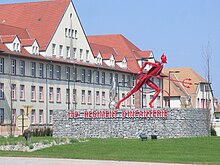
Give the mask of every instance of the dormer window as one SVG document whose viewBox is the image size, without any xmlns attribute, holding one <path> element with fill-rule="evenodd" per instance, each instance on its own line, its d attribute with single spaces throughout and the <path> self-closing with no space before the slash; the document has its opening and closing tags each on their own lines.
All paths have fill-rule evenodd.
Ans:
<svg viewBox="0 0 220 165">
<path fill-rule="evenodd" d="M 35 55 L 39 55 L 39 50 L 38 46 L 32 46 L 32 54 Z"/>
<path fill-rule="evenodd" d="M 100 52 L 99 52 L 96 58 L 96 61 L 97 65 L 102 65 L 102 57 Z"/>
<path fill-rule="evenodd" d="M 110 66 L 114 67 L 115 65 L 115 61 L 112 59 L 110 59 Z"/>
<path fill-rule="evenodd" d="M 18 43 L 13 43 L 13 51 L 18 52 L 20 52 L 20 44 Z"/>
<path fill-rule="evenodd" d="M 15 35 L 2 35 L 1 37 L 0 35 L 1 42 L 5 44 L 6 47 L 12 51 L 19 52 L 20 52 L 21 48 L 20 49 L 21 44 L 20 43 L 20 39 Z"/>
<path fill-rule="evenodd" d="M 123 69 L 127 69 L 127 62 L 125 58 L 124 58 L 122 62 L 122 67 Z"/>
<path fill-rule="evenodd" d="M 101 65 L 101 57 L 97 57 L 97 64 L 100 65 Z"/>
<path fill-rule="evenodd" d="M 111 67 L 115 67 L 115 62 L 114 57 L 115 56 L 111 55 L 110 60 L 110 65 Z"/>
</svg>

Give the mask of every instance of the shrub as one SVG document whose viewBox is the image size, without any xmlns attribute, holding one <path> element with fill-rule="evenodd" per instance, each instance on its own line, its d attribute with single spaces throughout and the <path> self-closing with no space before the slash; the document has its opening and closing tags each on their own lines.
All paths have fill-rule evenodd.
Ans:
<svg viewBox="0 0 220 165">
<path fill-rule="evenodd" d="M 214 127 L 211 126 L 211 136 L 217 136 L 216 129 L 215 131 Z"/>
<path fill-rule="evenodd" d="M 34 148 L 33 144 L 29 144 L 29 149 L 33 149 Z"/>
<path fill-rule="evenodd" d="M 32 132 L 33 136 L 37 137 L 42 136 L 52 136 L 53 134 L 53 133 L 52 129 L 48 127 L 49 128 L 42 128 L 38 129 L 38 128 L 32 130 Z"/>
</svg>

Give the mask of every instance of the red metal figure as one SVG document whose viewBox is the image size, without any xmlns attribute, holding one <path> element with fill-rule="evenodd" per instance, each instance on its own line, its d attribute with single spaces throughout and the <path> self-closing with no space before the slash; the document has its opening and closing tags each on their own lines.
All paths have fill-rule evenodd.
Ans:
<svg viewBox="0 0 220 165">
<path fill-rule="evenodd" d="M 154 107 L 152 105 L 152 104 L 159 94 L 161 90 L 160 89 L 154 82 L 150 80 L 153 76 L 154 77 L 160 78 L 160 74 L 163 68 L 163 64 L 166 63 L 167 63 L 167 59 L 165 55 L 163 54 L 161 57 L 161 62 L 158 62 L 154 63 L 146 61 L 143 65 L 138 73 L 139 74 L 139 78 L 136 85 L 133 87 L 131 91 L 127 93 L 125 97 L 120 100 L 117 104 L 115 108 L 118 109 L 121 103 L 122 102 L 126 100 L 128 98 L 133 94 L 139 90 L 144 84 L 146 84 L 150 87 L 155 90 L 155 93 L 152 99 L 149 104 L 150 108 Z M 150 70 L 145 73 L 142 72 L 144 68 L 145 68 L 147 64 L 151 65 L 152 66 Z"/>
</svg>

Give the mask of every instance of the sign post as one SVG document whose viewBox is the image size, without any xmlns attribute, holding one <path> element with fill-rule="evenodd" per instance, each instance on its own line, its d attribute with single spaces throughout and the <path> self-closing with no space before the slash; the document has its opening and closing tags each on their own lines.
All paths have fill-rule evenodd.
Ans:
<svg viewBox="0 0 220 165">
<path fill-rule="evenodd" d="M 24 130 L 28 129 L 30 125 L 30 121 L 29 117 L 23 114 L 19 116 L 18 116 L 16 120 L 17 125 L 16 123 L 16 125 L 18 129 L 22 131 L 22 135 L 24 132 Z"/>
</svg>

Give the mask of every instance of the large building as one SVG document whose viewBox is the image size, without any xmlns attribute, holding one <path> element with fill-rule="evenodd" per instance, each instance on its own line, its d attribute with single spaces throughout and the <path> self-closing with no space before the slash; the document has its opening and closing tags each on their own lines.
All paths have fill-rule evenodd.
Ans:
<svg viewBox="0 0 220 165">
<path fill-rule="evenodd" d="M 22 131 L 15 127 L 16 117 L 24 113 L 29 116 L 32 127 L 44 126 L 48 126 L 52 124 L 52 114 L 54 109 L 108 109 L 111 84 L 114 78 L 118 85 L 116 101 L 124 96 L 133 86 L 136 80 L 138 71 L 145 60 L 155 62 L 154 56 L 152 51 L 142 51 L 136 46 L 122 35 L 118 34 L 112 35 L 90 36 L 86 36 L 73 4 L 70 0 L 56 0 L 52 1 L 46 1 L 10 4 L 1 4 L 0 7 L 0 125 L 0 135 L 18 134 Z M 121 104 L 121 108 L 136 108 L 147 107 L 150 100 L 154 93 L 146 94 L 143 92 L 137 92 L 130 98 Z M 162 107 L 162 94 L 158 98 L 154 103 L 154 107 Z M 161 80 L 154 80 L 161 87 Z M 141 91 L 148 90 L 145 86 Z M 150 69 L 147 65 L 146 69 Z"/>
</svg>

